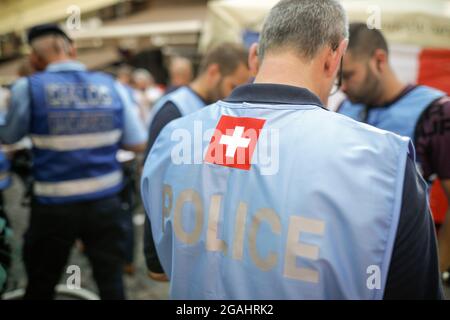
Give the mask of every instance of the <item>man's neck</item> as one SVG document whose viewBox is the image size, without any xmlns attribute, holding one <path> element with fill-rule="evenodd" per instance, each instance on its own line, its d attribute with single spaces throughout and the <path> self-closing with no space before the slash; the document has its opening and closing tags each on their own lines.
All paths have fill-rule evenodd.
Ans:
<svg viewBox="0 0 450 320">
<path fill-rule="evenodd" d="M 272 55 L 265 57 L 259 69 L 259 71 L 255 79 L 254 83 L 264 83 L 281 84 L 305 88 L 309 90 L 319 97 L 324 105 L 327 101 L 328 96 L 324 97 L 317 85 L 318 83 L 315 78 L 318 73 L 315 70 L 315 66 L 311 63 L 306 63 L 291 53 L 287 52 L 288 53 L 280 53 L 276 55 Z"/>
<path fill-rule="evenodd" d="M 192 90 L 200 97 L 206 102 L 208 102 L 209 97 L 208 94 L 203 78 L 199 77 L 189 84 L 190 89 Z"/>
<path fill-rule="evenodd" d="M 56 57 L 49 60 L 47 65 L 46 68 L 50 65 L 53 64 L 69 62 L 73 61 L 73 59 L 69 57 L 65 56 L 63 57 Z"/>
<path fill-rule="evenodd" d="M 407 86 L 405 83 L 401 82 L 393 72 L 390 72 L 387 76 L 382 82 L 383 87 L 383 93 L 379 100 L 377 104 L 381 106 L 388 104 L 392 101 L 396 99 L 405 89 Z"/>
</svg>

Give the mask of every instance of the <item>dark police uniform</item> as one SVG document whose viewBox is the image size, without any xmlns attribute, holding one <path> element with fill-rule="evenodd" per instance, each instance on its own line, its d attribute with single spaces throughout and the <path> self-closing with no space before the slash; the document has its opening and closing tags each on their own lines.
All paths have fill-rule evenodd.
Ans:
<svg viewBox="0 0 450 320">
<path fill-rule="evenodd" d="M 21 79 L 13 86 L 11 104 L 6 124 L 0 131 L 0 138 L 7 143 L 15 142 L 25 135 L 30 135 L 33 143 L 33 171 L 34 181 L 30 223 L 25 239 L 23 254 L 29 281 L 25 298 L 40 299 L 52 298 L 55 286 L 59 280 L 75 240 L 80 238 L 85 246 L 87 255 L 93 267 L 93 273 L 102 299 L 124 299 L 122 273 L 125 251 L 124 246 L 123 213 L 119 193 L 123 187 L 122 168 L 115 157 L 120 145 L 137 145 L 146 142 L 146 134 L 134 107 L 127 96 L 125 89 L 108 75 L 97 72 L 88 72 L 82 64 L 72 60 L 50 64 L 44 72 L 37 73 L 26 79 Z M 49 33 L 47 28 L 42 33 Z"/>
</svg>

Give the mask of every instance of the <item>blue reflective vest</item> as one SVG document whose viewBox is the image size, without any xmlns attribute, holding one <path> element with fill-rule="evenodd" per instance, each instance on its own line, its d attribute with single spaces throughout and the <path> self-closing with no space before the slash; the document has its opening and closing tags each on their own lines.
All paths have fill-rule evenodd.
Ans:
<svg viewBox="0 0 450 320">
<path fill-rule="evenodd" d="M 123 130 L 123 106 L 120 98 L 115 89 L 115 80 L 105 74 L 83 71 L 63 71 L 59 72 L 42 72 L 29 77 L 29 83 L 31 95 L 31 123 L 30 132 L 33 143 L 33 155 L 34 195 L 39 203 L 54 204 L 77 202 L 98 199 L 116 194 L 122 189 L 122 172 L 116 156 Z"/>
<path fill-rule="evenodd" d="M 0 150 L 0 190 L 3 190 L 9 187 L 11 183 L 11 178 L 9 172 L 10 164 L 3 151 Z"/>
<path fill-rule="evenodd" d="M 152 109 L 150 119 L 150 123 L 149 127 L 151 127 L 151 123 L 155 115 L 159 112 L 166 102 L 171 102 L 177 107 L 180 112 L 182 116 L 187 116 L 186 115 L 199 110 L 206 105 L 192 90 L 185 86 L 183 86 L 159 99 L 158 101 Z"/>
<path fill-rule="evenodd" d="M 413 158 L 414 154 L 410 140 L 356 121 L 313 105 L 234 103 L 220 101 L 195 113 L 174 121 L 164 128 L 146 161 L 141 182 L 141 192 L 145 208 L 151 223 L 154 242 L 163 268 L 171 280 L 170 293 L 174 299 L 379 299 L 383 298 L 400 212 L 405 166 L 408 155 Z M 265 120 L 254 150 L 251 167 L 246 170 L 210 163 L 204 159 L 216 128 L 225 115 L 245 124 L 247 118 Z"/>
<path fill-rule="evenodd" d="M 432 102 L 446 95 L 443 92 L 426 86 L 417 86 L 400 99 L 388 107 L 372 108 L 367 111 L 363 104 L 353 104 L 348 100 L 344 101 L 338 111 L 340 113 L 350 117 L 355 120 L 365 122 L 378 128 L 386 130 L 414 139 L 415 128 L 420 116 L 423 112 Z M 367 115 L 363 114 L 368 111 Z"/>
</svg>

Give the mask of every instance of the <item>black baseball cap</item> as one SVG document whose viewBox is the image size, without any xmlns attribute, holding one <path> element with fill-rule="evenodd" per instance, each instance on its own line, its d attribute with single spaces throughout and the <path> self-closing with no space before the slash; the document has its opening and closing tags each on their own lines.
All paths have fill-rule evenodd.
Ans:
<svg viewBox="0 0 450 320">
<path fill-rule="evenodd" d="M 47 24 L 43 24 L 34 26 L 28 30 L 28 42 L 29 44 L 34 40 L 40 37 L 51 34 L 60 35 L 64 37 L 71 43 L 74 41 L 56 24 L 52 24 L 51 23 Z"/>
</svg>

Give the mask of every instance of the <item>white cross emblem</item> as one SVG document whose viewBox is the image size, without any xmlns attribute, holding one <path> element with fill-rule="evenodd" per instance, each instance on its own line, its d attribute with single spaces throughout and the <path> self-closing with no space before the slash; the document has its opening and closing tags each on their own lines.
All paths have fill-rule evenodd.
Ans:
<svg viewBox="0 0 450 320">
<path fill-rule="evenodd" d="M 234 157 L 236 153 L 238 147 L 246 148 L 249 146 L 251 139 L 249 138 L 244 138 L 242 137 L 244 132 L 244 127 L 240 126 L 236 126 L 235 128 L 232 136 L 224 135 L 222 135 L 219 144 L 223 144 L 227 146 L 226 151 L 226 157 Z"/>
</svg>

